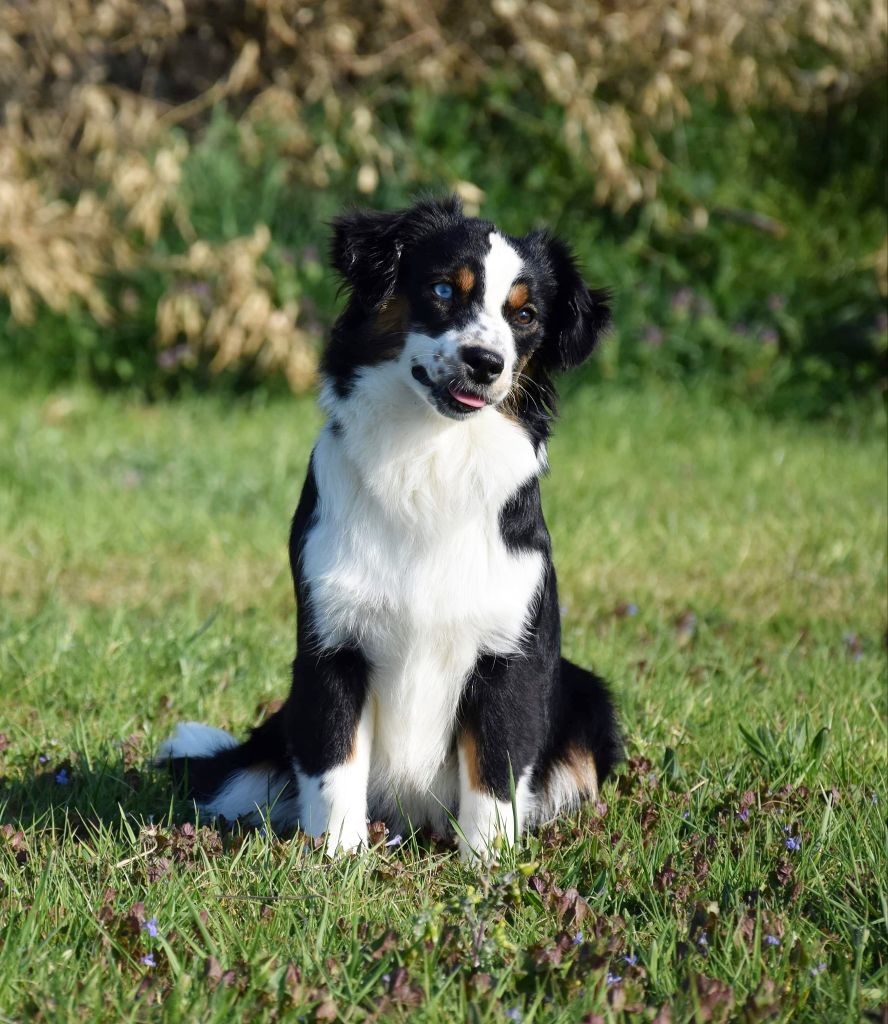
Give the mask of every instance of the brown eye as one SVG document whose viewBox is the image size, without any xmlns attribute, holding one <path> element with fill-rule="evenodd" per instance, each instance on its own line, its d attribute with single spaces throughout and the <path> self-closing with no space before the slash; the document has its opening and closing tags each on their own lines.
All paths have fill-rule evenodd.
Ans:
<svg viewBox="0 0 888 1024">
<path fill-rule="evenodd" d="M 536 311 L 530 306 L 525 306 L 519 309 L 515 315 L 517 322 L 522 325 L 527 325 L 534 321 L 536 317 Z"/>
</svg>

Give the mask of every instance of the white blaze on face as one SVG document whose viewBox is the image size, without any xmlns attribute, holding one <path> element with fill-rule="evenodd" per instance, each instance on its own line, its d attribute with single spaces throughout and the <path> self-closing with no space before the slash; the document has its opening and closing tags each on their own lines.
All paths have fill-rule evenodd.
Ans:
<svg viewBox="0 0 888 1024">
<path fill-rule="evenodd" d="M 503 236 L 494 231 L 489 234 L 490 249 L 484 261 L 483 270 L 484 293 L 483 298 L 483 310 L 479 318 L 480 340 L 500 353 L 506 361 L 504 376 L 510 377 L 516 356 L 512 332 L 502 313 L 513 284 L 523 268 L 523 259 Z"/>
<path fill-rule="evenodd" d="M 505 324 L 502 311 L 511 289 L 523 266 L 523 262 L 519 254 L 502 236 L 495 232 L 491 232 L 489 238 L 491 248 L 484 261 L 484 291 L 483 302 L 486 315 Z"/>
</svg>

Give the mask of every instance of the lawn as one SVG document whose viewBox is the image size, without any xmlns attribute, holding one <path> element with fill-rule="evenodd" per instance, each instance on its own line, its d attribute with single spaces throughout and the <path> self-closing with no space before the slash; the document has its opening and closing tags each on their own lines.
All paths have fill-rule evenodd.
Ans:
<svg viewBox="0 0 888 1024">
<path fill-rule="evenodd" d="M 567 653 L 612 679 L 622 709 L 630 760 L 596 805 L 547 827 L 481 874 L 462 866 L 447 842 L 423 835 L 360 857 L 329 862 L 303 840 L 198 823 L 148 758 L 177 720 L 194 718 L 242 732 L 285 692 L 294 631 L 285 539 L 319 417 L 311 401 L 197 398 L 152 405 L 77 389 L 37 394 L 8 376 L 0 386 L 0 1021 L 408 1020 L 415 1021 L 830 1021 L 883 1020 L 888 993 L 886 810 L 886 465 L 883 429 L 851 415 L 844 426 L 768 420 L 679 388 L 574 387 L 565 402 L 544 493 L 561 585 Z"/>
</svg>

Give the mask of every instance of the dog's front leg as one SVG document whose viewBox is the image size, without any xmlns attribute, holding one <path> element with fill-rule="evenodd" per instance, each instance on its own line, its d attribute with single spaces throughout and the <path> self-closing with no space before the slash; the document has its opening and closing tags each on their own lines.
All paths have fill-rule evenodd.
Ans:
<svg viewBox="0 0 888 1024">
<path fill-rule="evenodd" d="M 293 668 L 293 686 L 288 704 L 288 727 L 297 783 L 300 826 L 313 837 L 326 833 L 326 850 L 332 855 L 340 848 L 351 851 L 368 844 L 367 793 L 372 737 L 372 710 L 367 695 L 367 665 L 361 653 L 355 649 L 341 648 L 333 651 L 297 656 Z"/>
<path fill-rule="evenodd" d="M 463 859 L 470 862 L 490 857 L 497 836 L 501 836 L 510 847 L 522 831 L 529 808 L 531 772 L 541 744 L 541 717 L 533 706 L 534 697 L 527 693 L 527 665 L 519 659 L 485 656 L 480 659 L 467 689 L 467 698 L 461 715 L 462 729 L 458 744 L 460 795 L 458 822 L 460 848 Z"/>
</svg>

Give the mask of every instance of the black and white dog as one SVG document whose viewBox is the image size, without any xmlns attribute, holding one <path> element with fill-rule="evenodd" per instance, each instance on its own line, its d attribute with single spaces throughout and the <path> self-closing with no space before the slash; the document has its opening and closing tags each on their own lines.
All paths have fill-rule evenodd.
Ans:
<svg viewBox="0 0 888 1024">
<path fill-rule="evenodd" d="M 556 578 L 537 480 L 547 467 L 547 440 L 556 402 L 551 373 L 577 366 L 589 355 L 609 318 L 606 293 L 587 289 L 565 244 L 541 231 L 520 238 L 503 235 L 491 222 L 465 217 L 457 199 L 422 202 L 402 212 L 352 212 L 335 221 L 331 260 L 348 290 L 348 305 L 336 324 L 322 362 L 321 405 L 329 416 L 314 449 L 290 535 L 290 558 L 298 608 L 297 647 L 289 700 L 242 744 L 221 730 L 193 723 L 181 724 L 158 754 L 187 776 L 190 794 L 203 811 L 230 819 L 268 814 L 275 827 L 298 825 L 313 836 L 326 832 L 328 852 L 367 845 L 369 816 L 399 831 L 424 824 L 446 832 L 454 819 L 464 856 L 486 856 L 498 832 L 511 844 L 518 832 L 592 796 L 623 753 L 613 706 L 603 680 L 562 659 Z"/>
</svg>

